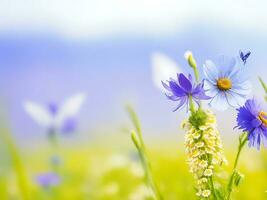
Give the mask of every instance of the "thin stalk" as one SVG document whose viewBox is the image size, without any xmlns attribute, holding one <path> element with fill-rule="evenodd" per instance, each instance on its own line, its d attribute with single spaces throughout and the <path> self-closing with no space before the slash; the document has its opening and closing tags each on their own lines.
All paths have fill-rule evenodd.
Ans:
<svg viewBox="0 0 267 200">
<path fill-rule="evenodd" d="M 267 90 L 267 86 L 263 80 L 263 79 L 260 78 L 262 77 L 258 77 L 261 84 L 265 92 L 265 95 L 266 93 L 267 95 Z M 266 94 L 264 97 L 264 98 L 267 103 L 267 96 Z"/>
<path fill-rule="evenodd" d="M 195 76 L 196 82 L 199 82 L 199 73 L 197 67 L 193 67 L 194 74 Z"/>
<path fill-rule="evenodd" d="M 145 175 L 147 183 L 151 188 L 157 200 L 163 200 L 163 198 L 154 179 L 153 176 L 150 162 L 145 151 L 141 145 L 136 137 L 136 136 L 135 132 L 132 132 L 132 140 L 138 151 L 139 156 L 144 170 L 145 171 Z"/>
<path fill-rule="evenodd" d="M 138 135 L 138 137 L 140 141 L 139 141 L 142 147 L 145 148 L 145 145 L 143 140 L 142 135 L 141 125 L 139 120 L 136 114 L 132 108 L 131 106 L 126 106 L 126 109 L 133 124 L 136 131 Z"/>
<path fill-rule="evenodd" d="M 227 200 L 230 200 L 232 191 L 233 189 L 233 184 L 234 176 L 237 170 L 237 167 L 241 152 L 245 144 L 246 144 L 248 135 L 246 135 L 246 136 L 242 138 L 239 142 L 239 144 L 237 154 L 235 159 L 234 166 L 232 172 L 232 174 L 229 180 L 228 186 L 227 187 L 228 191 Z"/>
<path fill-rule="evenodd" d="M 261 84 L 265 92 L 266 94 L 267 92 L 267 86 L 261 77 L 258 77 Z"/>
<path fill-rule="evenodd" d="M 191 114 L 192 115 L 195 111 L 193 100 L 191 94 L 189 97 L 189 107 Z"/>
<path fill-rule="evenodd" d="M 130 108 L 128 105 L 127 110 L 132 121 L 135 127 L 137 134 L 136 134 L 134 130 L 131 135 L 132 140 L 138 152 L 143 168 L 145 172 L 146 181 L 152 190 L 157 200 L 163 200 L 163 198 L 159 189 L 154 179 L 152 172 L 151 164 L 149 159 L 147 155 L 146 147 L 144 142 L 142 134 L 141 127 L 140 123 L 136 114 L 131 107 Z"/>
<path fill-rule="evenodd" d="M 210 184 L 210 188 L 211 190 L 215 200 L 219 199 L 217 197 L 217 196 L 214 185 L 213 178 L 211 175 L 208 179 L 209 179 Z M 209 165 L 211 165 L 212 160 L 212 156 L 210 155 L 209 155 L 206 157 L 208 160 Z"/>
<path fill-rule="evenodd" d="M 58 146 L 58 137 L 56 131 L 53 129 L 52 129 L 48 131 L 48 138 L 50 143 L 53 148 L 57 148 Z"/>
<path fill-rule="evenodd" d="M 217 197 L 214 185 L 212 176 L 208 179 L 210 179 L 210 183 L 212 192 L 215 200 L 217 200 Z"/>
<path fill-rule="evenodd" d="M 199 72 L 197 66 L 196 65 L 191 67 L 193 68 L 193 69 L 196 82 L 197 83 L 199 83 Z M 202 102 L 199 103 L 199 108 L 203 107 L 202 106 Z"/>
<path fill-rule="evenodd" d="M 53 171 L 59 173 L 60 173 L 60 170 L 59 163 L 56 162 L 61 162 L 53 159 L 60 159 L 59 142 L 59 137 L 57 133 L 54 129 L 53 129 L 48 132 L 48 137 L 50 144 L 51 149 L 50 156 L 50 162 L 52 170 Z"/>
</svg>

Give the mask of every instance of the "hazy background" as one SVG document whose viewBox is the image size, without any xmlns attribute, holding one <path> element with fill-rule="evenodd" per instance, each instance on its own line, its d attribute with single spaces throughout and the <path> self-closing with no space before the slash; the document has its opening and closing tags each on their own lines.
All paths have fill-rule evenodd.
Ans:
<svg viewBox="0 0 267 200">
<path fill-rule="evenodd" d="M 44 103 L 51 101 L 62 101 L 69 96 L 81 91 L 88 93 L 88 98 L 80 113 L 79 132 L 75 138 L 91 138 L 95 134 L 102 135 L 119 132 L 130 124 L 124 111 L 124 105 L 130 103 L 135 107 L 140 116 L 147 137 L 162 137 L 168 140 L 180 133 L 179 128 L 184 112 L 171 112 L 176 105 L 166 100 L 165 96 L 154 85 L 152 81 L 151 64 L 151 54 L 156 51 L 164 53 L 176 61 L 184 72 L 191 72 L 184 59 L 183 54 L 188 49 L 194 52 L 200 69 L 206 59 L 215 57 L 219 54 L 237 56 L 240 49 L 252 52 L 247 64 L 253 83 L 253 94 L 260 95 L 262 91 L 256 77 L 260 75 L 267 80 L 266 68 L 267 26 L 266 1 L 217 1 L 211 0 L 207 1 L 141 0 L 75 0 L 46 0 L 42 1 L 0 0 L 0 94 L 3 111 L 7 117 L 11 129 L 21 143 L 42 138 L 44 133 L 23 110 L 22 101 L 29 100 Z M 232 128 L 235 124 L 235 111 L 230 109 L 226 112 L 217 112 L 220 129 L 224 135 L 231 135 Z"/>
</svg>

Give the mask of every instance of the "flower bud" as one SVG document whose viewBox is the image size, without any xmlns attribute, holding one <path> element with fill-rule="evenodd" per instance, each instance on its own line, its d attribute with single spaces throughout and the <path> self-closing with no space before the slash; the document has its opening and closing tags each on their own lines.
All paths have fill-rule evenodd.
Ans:
<svg viewBox="0 0 267 200">
<path fill-rule="evenodd" d="M 133 142 L 137 149 L 141 148 L 140 147 L 140 145 L 136 135 L 134 131 L 132 131 L 131 134 L 131 138 Z"/>
<path fill-rule="evenodd" d="M 237 187 L 238 187 L 244 178 L 244 175 L 237 171 L 236 171 L 234 175 L 234 182 L 236 186 Z"/>
<path fill-rule="evenodd" d="M 191 51 L 186 51 L 184 55 L 185 58 L 190 66 L 194 69 L 198 68 L 197 67 L 196 61 L 195 60 Z"/>
</svg>

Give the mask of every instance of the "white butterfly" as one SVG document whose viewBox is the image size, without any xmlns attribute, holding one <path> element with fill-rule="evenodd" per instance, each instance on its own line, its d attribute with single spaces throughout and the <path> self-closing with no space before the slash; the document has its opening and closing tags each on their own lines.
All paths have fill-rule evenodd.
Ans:
<svg viewBox="0 0 267 200">
<path fill-rule="evenodd" d="M 86 94 L 82 93 L 80 93 L 70 97 L 63 102 L 61 106 L 55 105 L 57 104 L 44 105 L 40 105 L 40 104 L 29 101 L 24 102 L 23 106 L 25 110 L 34 121 L 39 125 L 47 129 L 62 130 L 63 127 L 68 123 L 70 119 L 75 119 L 80 109 L 86 98 Z"/>
<path fill-rule="evenodd" d="M 176 63 L 172 59 L 165 55 L 161 53 L 157 52 L 156 52 L 151 55 L 152 64 L 152 76 L 154 84 L 160 89 L 160 90 L 165 91 L 163 86 L 162 85 L 162 81 L 164 81 L 168 80 L 172 77 L 173 78 L 175 78 L 177 73 L 181 73 L 182 72 Z"/>
</svg>

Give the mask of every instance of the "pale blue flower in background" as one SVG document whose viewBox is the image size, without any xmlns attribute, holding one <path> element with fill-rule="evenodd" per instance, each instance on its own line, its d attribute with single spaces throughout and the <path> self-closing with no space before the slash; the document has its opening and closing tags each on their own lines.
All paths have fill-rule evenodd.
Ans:
<svg viewBox="0 0 267 200">
<path fill-rule="evenodd" d="M 156 87 L 163 91 L 165 94 L 165 89 L 162 85 L 162 81 L 169 80 L 170 77 L 176 78 L 177 74 L 182 72 L 177 63 L 170 58 L 164 54 L 162 53 L 157 52 L 153 53 L 151 57 L 152 65 L 152 78 L 154 83 Z"/>
<path fill-rule="evenodd" d="M 244 66 L 240 64 L 236 58 L 228 57 L 223 55 L 217 58 L 215 64 L 213 61 L 209 60 L 206 61 L 203 68 L 204 69 L 205 81 L 204 87 L 208 96 L 212 97 L 210 104 L 213 107 L 219 110 L 226 110 L 229 106 L 234 107 L 238 107 L 244 105 L 245 102 L 251 90 L 251 85 L 245 72 Z"/>
<path fill-rule="evenodd" d="M 46 105 L 40 105 L 40 104 L 29 101 L 24 102 L 23 106 L 25 110 L 29 115 L 36 123 L 42 127 L 43 127 L 49 132 L 53 132 L 66 133 L 73 132 L 76 128 L 76 123 L 77 115 L 80 109 L 86 98 L 86 94 L 82 93 L 69 97 L 68 99 L 67 99 L 61 104 L 50 103 Z"/>
</svg>

